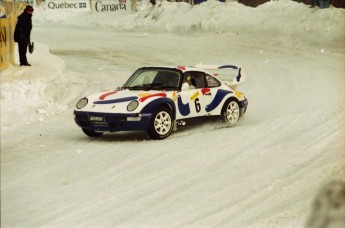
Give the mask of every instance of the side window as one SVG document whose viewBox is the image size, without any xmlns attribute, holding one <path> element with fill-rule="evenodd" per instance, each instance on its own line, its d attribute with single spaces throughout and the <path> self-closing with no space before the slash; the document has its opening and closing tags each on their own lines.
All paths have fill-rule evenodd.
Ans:
<svg viewBox="0 0 345 228">
<path fill-rule="evenodd" d="M 186 72 L 185 75 L 185 81 L 186 81 L 194 88 L 204 88 L 205 86 L 205 74 L 201 72 L 198 72 L 192 71 L 190 72 Z"/>
<path fill-rule="evenodd" d="M 193 72 L 193 76 L 195 80 L 196 84 L 196 88 L 204 88 L 205 86 L 205 74 L 201 72 Z"/>
<path fill-rule="evenodd" d="M 221 84 L 217 79 L 212 76 L 208 75 L 206 75 L 207 86 L 211 88 L 212 87 L 219 87 Z"/>
</svg>

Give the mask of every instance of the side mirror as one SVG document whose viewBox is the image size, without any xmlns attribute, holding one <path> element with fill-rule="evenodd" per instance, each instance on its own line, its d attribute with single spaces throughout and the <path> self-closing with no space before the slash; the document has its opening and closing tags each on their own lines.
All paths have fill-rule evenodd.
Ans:
<svg viewBox="0 0 345 228">
<path fill-rule="evenodd" d="M 185 82 L 182 84 L 181 91 L 185 91 L 190 90 L 189 84 L 186 82 Z"/>
</svg>

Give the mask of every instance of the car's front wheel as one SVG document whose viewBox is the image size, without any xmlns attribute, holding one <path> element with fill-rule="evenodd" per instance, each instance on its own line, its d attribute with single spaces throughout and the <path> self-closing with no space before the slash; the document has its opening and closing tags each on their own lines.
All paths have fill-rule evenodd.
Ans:
<svg viewBox="0 0 345 228">
<path fill-rule="evenodd" d="M 153 139 L 157 139 L 159 140 L 167 138 L 171 133 L 173 129 L 173 120 L 172 116 L 171 111 L 169 108 L 165 107 L 161 107 L 156 110 L 153 115 L 152 118 L 148 131 L 149 136 Z"/>
<path fill-rule="evenodd" d="M 223 107 L 221 115 L 222 120 L 226 125 L 231 127 L 236 125 L 240 118 L 240 108 L 238 103 L 236 100 L 230 99 L 232 100 L 228 100 Z"/>
<path fill-rule="evenodd" d="M 99 137 L 103 135 L 103 132 L 98 132 L 93 130 L 82 128 L 82 130 L 87 136 L 92 137 Z"/>
</svg>

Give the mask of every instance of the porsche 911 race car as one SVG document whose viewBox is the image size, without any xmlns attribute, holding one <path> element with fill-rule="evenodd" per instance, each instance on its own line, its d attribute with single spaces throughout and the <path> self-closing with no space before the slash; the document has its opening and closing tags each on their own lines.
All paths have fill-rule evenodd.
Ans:
<svg viewBox="0 0 345 228">
<path fill-rule="evenodd" d="M 194 125 L 205 121 L 205 118 L 219 118 L 226 126 L 235 126 L 246 111 L 248 102 L 244 94 L 237 90 L 237 85 L 245 81 L 245 77 L 241 72 L 241 68 L 233 65 L 216 66 L 215 65 L 199 65 L 195 67 L 178 66 L 174 67 L 143 67 L 136 70 L 123 86 L 117 89 L 97 93 L 80 99 L 77 103 L 74 112 L 75 122 L 87 136 L 94 137 L 100 136 L 105 132 L 140 130 L 147 131 L 151 139 L 165 139 L 171 134 L 173 130 Z M 221 80 L 222 76 L 227 80 Z M 214 71 L 219 73 L 210 73 Z"/>
</svg>

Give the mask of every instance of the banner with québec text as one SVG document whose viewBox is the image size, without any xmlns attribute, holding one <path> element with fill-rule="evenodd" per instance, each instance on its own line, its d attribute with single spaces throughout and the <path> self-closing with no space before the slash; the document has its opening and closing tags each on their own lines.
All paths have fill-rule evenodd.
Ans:
<svg viewBox="0 0 345 228">
<path fill-rule="evenodd" d="M 90 1 L 88 0 L 47 0 L 45 1 L 46 9 L 53 10 L 78 10 L 90 11 Z"/>
</svg>

